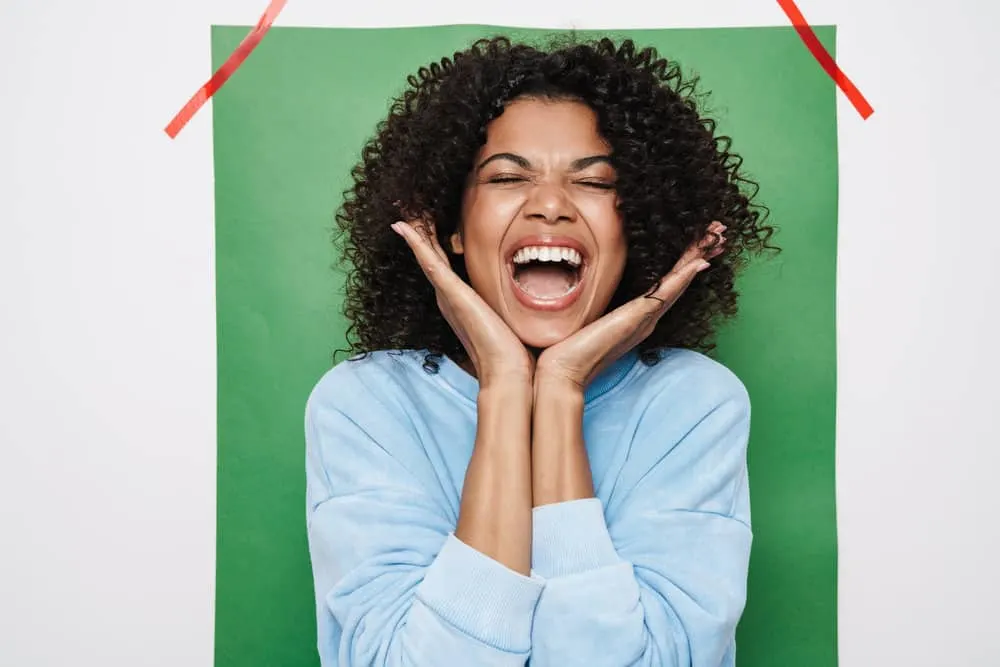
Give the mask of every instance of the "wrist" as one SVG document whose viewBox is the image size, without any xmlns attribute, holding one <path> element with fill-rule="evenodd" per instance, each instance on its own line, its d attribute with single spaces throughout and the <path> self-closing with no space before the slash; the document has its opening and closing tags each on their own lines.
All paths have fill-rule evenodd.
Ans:
<svg viewBox="0 0 1000 667">
<path fill-rule="evenodd" d="M 480 406 L 498 404 L 513 407 L 520 405 L 530 410 L 532 402 L 533 388 L 531 378 L 512 374 L 487 377 L 480 381 L 477 401 Z"/>
<path fill-rule="evenodd" d="M 532 385 L 534 400 L 556 401 L 562 404 L 574 405 L 578 403 L 583 404 L 584 388 L 582 384 L 557 373 L 544 372 L 540 370 L 534 374 Z"/>
<path fill-rule="evenodd" d="M 513 367 L 515 368 L 486 368 L 478 373 L 478 379 L 480 391 L 487 390 L 509 393 L 532 387 L 534 376 L 533 369 L 527 368 Z"/>
</svg>

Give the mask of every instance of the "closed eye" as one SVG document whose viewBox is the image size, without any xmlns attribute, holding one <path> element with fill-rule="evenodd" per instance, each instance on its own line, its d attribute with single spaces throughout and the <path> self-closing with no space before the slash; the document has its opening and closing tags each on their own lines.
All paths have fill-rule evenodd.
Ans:
<svg viewBox="0 0 1000 667">
<path fill-rule="evenodd" d="M 523 177 L 514 175 L 499 175 L 488 179 L 488 183 L 498 184 L 515 183 L 525 182 L 527 179 Z"/>
<path fill-rule="evenodd" d="M 602 190 L 612 190 L 615 188 L 615 184 L 604 181 L 599 181 L 587 180 L 585 181 L 577 181 L 578 184 Z"/>
</svg>

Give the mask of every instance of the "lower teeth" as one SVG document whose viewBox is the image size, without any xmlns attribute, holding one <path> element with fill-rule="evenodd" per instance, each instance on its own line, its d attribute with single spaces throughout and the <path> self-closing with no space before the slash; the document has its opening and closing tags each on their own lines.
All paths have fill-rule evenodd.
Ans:
<svg viewBox="0 0 1000 667">
<path fill-rule="evenodd" d="M 580 280 L 580 271 L 565 265 L 552 264 L 543 262 L 531 262 L 524 266 L 514 267 L 512 276 L 521 291 L 535 299 L 550 301 L 555 301 L 563 298 L 570 294 L 578 287 Z"/>
<path fill-rule="evenodd" d="M 575 291 L 579 284 L 579 281 L 570 286 L 566 291 L 561 294 L 555 295 L 539 295 L 528 289 L 515 279 L 515 282 L 521 291 L 536 299 L 547 300 L 556 300 L 564 297 Z"/>
</svg>

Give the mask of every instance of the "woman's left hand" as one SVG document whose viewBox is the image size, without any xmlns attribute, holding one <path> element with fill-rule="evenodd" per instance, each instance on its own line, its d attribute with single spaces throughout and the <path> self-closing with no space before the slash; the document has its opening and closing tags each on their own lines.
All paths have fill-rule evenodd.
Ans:
<svg viewBox="0 0 1000 667">
<path fill-rule="evenodd" d="M 538 358 L 534 383 L 536 387 L 552 382 L 562 386 L 576 386 L 582 391 L 602 370 L 647 338 L 653 331 L 657 322 L 682 295 L 697 275 L 710 266 L 708 261 L 724 252 L 726 226 L 716 221 L 709 226 L 705 237 L 690 247 L 653 291 L 630 301 L 603 316 L 562 341 L 544 350 Z"/>
</svg>

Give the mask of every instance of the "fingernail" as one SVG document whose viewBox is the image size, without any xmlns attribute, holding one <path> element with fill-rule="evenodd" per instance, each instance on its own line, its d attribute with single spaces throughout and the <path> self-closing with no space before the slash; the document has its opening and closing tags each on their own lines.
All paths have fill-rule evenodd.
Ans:
<svg viewBox="0 0 1000 667">
<path fill-rule="evenodd" d="M 702 261 L 699 265 L 697 271 L 699 272 L 703 271 L 711 266 L 709 262 L 705 261 Z"/>
<path fill-rule="evenodd" d="M 400 227 L 402 223 L 398 222 L 396 222 L 390 225 L 391 229 L 402 237 L 403 233 Z"/>
</svg>

